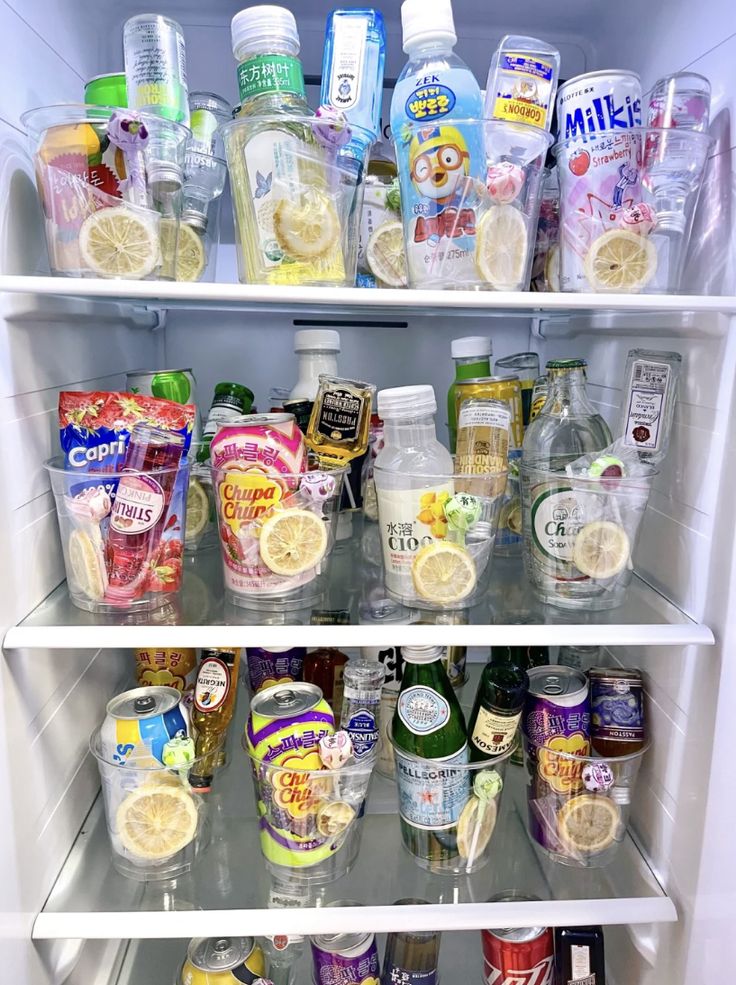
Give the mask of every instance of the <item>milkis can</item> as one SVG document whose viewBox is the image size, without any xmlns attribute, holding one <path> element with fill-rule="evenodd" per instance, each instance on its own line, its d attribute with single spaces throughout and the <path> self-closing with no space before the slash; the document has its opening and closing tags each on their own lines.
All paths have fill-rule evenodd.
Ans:
<svg viewBox="0 0 736 985">
<path fill-rule="evenodd" d="M 507 928 L 481 931 L 484 964 L 483 979 L 486 985 L 553 985 L 554 953 L 554 943 L 552 929 L 543 927 Z M 534 902 L 539 900 L 535 897 L 509 892 L 493 896 L 489 902 Z"/>
<path fill-rule="evenodd" d="M 177 985 L 253 985 L 264 978 L 266 972 L 264 955 L 260 947 L 253 937 L 216 937 L 212 938 L 194 938 L 188 945 L 186 958 L 180 972 Z"/>
<path fill-rule="evenodd" d="M 335 734 L 335 715 L 317 686 L 300 681 L 286 686 L 268 688 L 253 696 L 246 726 L 245 745 L 250 756 L 258 799 L 261 849 L 266 860 L 276 866 L 299 867 L 314 865 L 327 859 L 339 846 L 334 839 L 321 836 L 317 829 L 317 813 L 323 800 L 318 773 L 322 768 L 318 742 L 323 736 Z"/>
<path fill-rule="evenodd" d="M 313 985 L 375 985 L 379 980 L 379 961 L 375 937 L 374 933 L 338 933 L 318 935 L 311 938 L 311 946 L 313 962 Z M 361 905 L 352 901 L 338 901 L 328 903 L 328 906 L 342 907 Z"/>
<path fill-rule="evenodd" d="M 509 446 L 511 450 L 521 449 L 524 431 L 521 391 L 521 384 L 518 376 L 509 375 L 483 378 L 475 378 L 457 382 L 455 386 L 456 420 L 459 421 L 462 404 L 469 399 L 497 400 L 508 404 L 510 414 L 509 429 Z"/>
<path fill-rule="evenodd" d="M 560 85 L 557 95 L 557 116 L 560 141 L 585 137 L 601 132 L 636 128 L 642 126 L 641 111 L 642 89 L 640 77 L 632 71 L 604 70 L 577 76 Z"/>
<path fill-rule="evenodd" d="M 136 679 L 139 686 L 162 685 L 175 688 L 186 697 L 191 694 L 196 677 L 197 667 L 196 651 L 192 648 L 165 648 L 146 647 L 135 649 Z"/>
<path fill-rule="evenodd" d="M 588 679 L 583 672 L 560 664 L 528 668 L 529 688 L 522 721 L 529 782 L 527 787 L 530 833 L 542 847 L 553 851 L 557 849 L 555 812 L 564 800 L 581 788 L 583 761 L 578 765 L 574 757 L 590 756 L 590 704 Z"/>
<path fill-rule="evenodd" d="M 292 683 L 303 679 L 303 666 L 306 649 L 301 647 L 291 648 L 280 648 L 272 647 L 268 649 L 250 647 L 246 650 L 248 681 L 250 690 L 253 694 L 270 687 Z"/>
<path fill-rule="evenodd" d="M 164 746 L 171 739 L 188 735 L 188 726 L 180 705 L 182 694 L 175 688 L 166 686 L 155 685 L 131 690 L 114 697 L 107 705 L 106 714 L 100 733 L 101 758 L 110 763 L 144 768 L 158 765 L 162 760 Z"/>
</svg>

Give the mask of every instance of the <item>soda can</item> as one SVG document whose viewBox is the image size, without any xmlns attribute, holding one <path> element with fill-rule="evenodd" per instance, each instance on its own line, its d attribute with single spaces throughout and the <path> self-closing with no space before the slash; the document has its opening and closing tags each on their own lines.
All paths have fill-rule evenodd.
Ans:
<svg viewBox="0 0 736 985">
<path fill-rule="evenodd" d="M 481 931 L 482 946 L 484 959 L 483 980 L 486 985 L 553 985 L 554 961 L 554 940 L 551 928 L 543 927 L 507 928 Z M 492 897 L 489 903 L 539 901 L 539 897 L 523 895 L 513 892 L 505 892 Z"/>
<path fill-rule="evenodd" d="M 368 980 L 378 981 L 380 969 L 375 934 L 371 933 L 339 933 L 318 935 L 311 938 L 311 946 L 313 962 L 313 985 L 336 985 L 336 983 L 353 983 Z M 363 905 L 353 901 L 336 900 L 326 905 L 335 907 L 358 906 Z"/>
<path fill-rule="evenodd" d="M 520 450 L 522 446 L 524 430 L 520 380 L 518 376 L 510 375 L 482 378 L 475 378 L 455 383 L 456 420 L 460 420 L 460 408 L 466 400 L 473 398 L 502 401 L 508 405 L 510 410 L 509 437 L 509 450 Z"/>
<path fill-rule="evenodd" d="M 154 685 L 130 690 L 115 697 L 107 704 L 106 715 L 100 733 L 100 746 L 101 758 L 116 765 L 130 765 L 144 768 L 149 765 L 152 757 L 157 763 L 161 763 L 165 744 L 171 739 L 188 735 L 188 725 L 181 708 L 181 693 L 175 688 L 166 686 Z"/>
<path fill-rule="evenodd" d="M 538 377 L 535 381 L 532 394 L 530 413 L 530 423 L 535 420 L 538 416 L 547 399 L 549 388 L 548 376 L 544 375 Z"/>
<path fill-rule="evenodd" d="M 275 765 L 279 765 L 296 756 L 300 756 L 299 767 L 304 770 L 320 770 L 322 765 L 319 755 L 319 740 L 324 736 L 333 734 L 335 729 L 334 713 L 324 698 L 321 689 L 315 685 L 304 682 L 296 682 L 286 686 L 268 688 L 253 696 L 246 726 L 246 743 L 249 754 L 259 762 Z"/>
<path fill-rule="evenodd" d="M 187 956 L 180 971 L 177 985 L 253 985 L 264 978 L 266 972 L 264 955 L 259 945 L 253 937 L 192 938 L 187 948 Z"/>
<path fill-rule="evenodd" d="M 250 647 L 246 648 L 248 683 L 252 695 L 274 686 L 283 685 L 303 680 L 303 666 L 306 649 L 301 647 L 291 648 L 281 648 L 271 647 L 270 649 Z"/>
<path fill-rule="evenodd" d="M 557 116 L 560 141 L 572 138 L 581 138 L 605 131 L 642 127 L 641 113 L 642 89 L 640 76 L 633 71 L 604 70 L 581 75 L 566 81 L 559 88 L 557 95 Z"/>
<path fill-rule="evenodd" d="M 457 428 L 455 470 L 459 475 L 478 475 L 478 479 L 464 479 L 456 481 L 456 491 L 489 497 L 498 495 L 505 487 L 509 453 L 509 429 L 511 413 L 509 404 L 501 400 L 471 397 L 463 401 L 457 416 Z M 504 473 L 503 476 L 489 477 L 491 473 Z"/>
<path fill-rule="evenodd" d="M 126 376 L 126 392 L 167 399 L 179 404 L 193 404 L 198 407 L 196 379 L 191 368 L 155 371 L 141 370 L 128 372 Z M 199 409 L 197 409 L 192 436 L 192 441 L 197 442 L 201 437 L 201 425 Z"/>
<path fill-rule="evenodd" d="M 124 73 L 108 73 L 93 77 L 85 84 L 84 97 L 84 103 L 88 106 L 92 105 L 106 107 L 127 108 L 127 95 L 126 78 Z"/>
<path fill-rule="evenodd" d="M 136 680 L 140 687 L 162 685 L 176 688 L 185 698 L 191 694 L 196 677 L 197 667 L 197 658 L 195 648 L 162 648 L 146 647 L 134 649 L 136 668 Z"/>
</svg>

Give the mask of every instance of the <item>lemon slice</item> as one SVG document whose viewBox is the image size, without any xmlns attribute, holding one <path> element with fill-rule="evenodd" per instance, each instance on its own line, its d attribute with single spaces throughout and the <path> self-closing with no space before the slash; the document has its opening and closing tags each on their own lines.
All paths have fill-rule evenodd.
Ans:
<svg viewBox="0 0 736 985">
<path fill-rule="evenodd" d="M 564 846 L 572 853 L 590 855 L 602 852 L 615 841 L 621 818 L 619 806 L 611 799 L 590 794 L 583 794 L 568 800 L 559 811 L 557 816 L 559 837 Z"/>
<path fill-rule="evenodd" d="M 318 810 L 316 821 L 317 831 L 325 837 L 334 837 L 344 832 L 355 818 L 355 811 L 352 806 L 344 802 L 339 801 L 325 804 Z"/>
<path fill-rule="evenodd" d="M 549 249 L 545 260 L 544 275 L 545 285 L 548 291 L 553 292 L 560 292 L 561 288 L 560 274 L 561 266 L 559 244 L 552 244 Z"/>
<path fill-rule="evenodd" d="M 315 567 L 324 556 L 327 546 L 327 528 L 323 520 L 311 511 L 302 509 L 291 509 L 274 513 L 267 518 L 262 525 L 260 537 L 260 551 L 262 560 L 273 573 L 284 576 L 294 576 Z"/>
<path fill-rule="evenodd" d="M 198 810 L 191 793 L 182 785 L 177 786 L 158 783 L 137 788 L 128 794 L 117 809 L 116 824 L 121 842 L 127 851 L 141 859 L 160 860 L 173 856 L 191 842 L 196 834 L 198 819 Z"/>
<path fill-rule="evenodd" d="M 497 808 L 495 799 L 481 801 L 477 796 L 473 795 L 466 804 L 458 820 L 457 837 L 458 851 L 461 857 L 471 863 L 481 855 L 489 842 L 495 826 L 497 817 Z"/>
<path fill-rule="evenodd" d="M 407 286 L 407 275 L 406 258 L 402 223 L 397 220 L 390 220 L 383 223 L 374 231 L 369 240 L 366 249 L 366 259 L 369 267 L 376 278 L 388 286 L 396 288 Z"/>
<path fill-rule="evenodd" d="M 187 282 L 196 282 L 203 276 L 206 264 L 206 257 L 203 239 L 191 226 L 183 222 L 179 224 L 175 266 L 176 281 Z"/>
<path fill-rule="evenodd" d="M 202 482 L 195 477 L 191 477 L 189 482 L 187 498 L 185 539 L 189 541 L 197 538 L 203 533 L 209 521 L 210 506 L 207 490 Z"/>
<path fill-rule="evenodd" d="M 71 534 L 68 543 L 68 554 L 71 572 L 75 583 L 81 592 L 90 599 L 100 601 L 103 597 L 107 589 L 108 580 L 102 552 L 86 531 L 78 529 L 74 529 Z"/>
<path fill-rule="evenodd" d="M 651 281 L 657 270 L 657 251 L 652 242 L 645 237 L 624 229 L 612 229 L 597 238 L 590 247 L 586 256 L 584 265 L 585 275 L 592 291 L 613 291 L 634 292 L 642 289 Z"/>
<path fill-rule="evenodd" d="M 462 547 L 456 544 L 447 542 L 435 542 L 422 547 L 412 562 L 412 576 L 415 589 L 421 598 L 440 604 L 447 604 L 459 601 L 467 597 L 472 591 L 477 581 L 474 561 L 468 552 Z"/>
<path fill-rule="evenodd" d="M 611 521 L 596 521 L 581 528 L 576 537 L 573 550 L 573 562 L 580 572 L 588 577 L 601 580 L 611 578 L 618 574 L 626 567 L 630 554 L 630 542 L 627 534 L 622 526 Z"/>
<path fill-rule="evenodd" d="M 301 195 L 297 201 L 282 199 L 274 210 L 274 230 L 280 246 L 292 258 L 309 260 L 319 258 L 339 242 L 340 234 L 340 222 L 334 205 L 326 195 L 315 189 L 310 189 Z"/>
<path fill-rule="evenodd" d="M 511 205 L 493 206 L 483 216 L 478 224 L 476 250 L 476 266 L 482 279 L 498 290 L 521 290 L 527 260 L 528 240 L 526 224 L 523 214 Z"/>
<path fill-rule="evenodd" d="M 122 277 L 132 279 L 141 279 L 150 275 L 157 268 L 161 257 L 157 231 L 153 221 L 144 218 L 125 206 L 101 209 L 93 213 L 82 224 L 79 234 L 79 247 L 82 258 L 86 266 L 99 276 L 109 278 Z"/>
<path fill-rule="evenodd" d="M 518 497 L 504 504 L 501 511 L 499 519 L 499 526 L 501 529 L 505 528 L 509 529 L 512 533 L 517 535 L 521 533 L 521 504 Z"/>
</svg>

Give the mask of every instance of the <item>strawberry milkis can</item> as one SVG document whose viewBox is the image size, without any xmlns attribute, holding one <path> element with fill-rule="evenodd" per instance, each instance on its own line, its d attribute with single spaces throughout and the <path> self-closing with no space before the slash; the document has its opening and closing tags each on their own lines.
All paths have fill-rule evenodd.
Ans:
<svg viewBox="0 0 736 985">
<path fill-rule="evenodd" d="M 264 955 L 259 945 L 253 937 L 216 937 L 212 938 L 195 938 L 189 943 L 186 957 L 179 974 L 177 985 L 253 985 L 264 978 L 266 972 Z"/>
</svg>

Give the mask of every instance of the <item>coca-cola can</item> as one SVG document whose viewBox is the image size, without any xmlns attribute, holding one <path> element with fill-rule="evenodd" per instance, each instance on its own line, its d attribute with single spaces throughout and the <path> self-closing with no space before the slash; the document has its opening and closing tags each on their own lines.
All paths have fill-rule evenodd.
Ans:
<svg viewBox="0 0 736 985">
<path fill-rule="evenodd" d="M 484 961 L 483 978 L 486 985 L 553 985 L 554 946 L 552 928 L 540 927 L 526 928 L 507 928 L 481 931 Z M 489 902 L 511 902 L 538 901 L 537 897 L 523 895 L 513 892 L 505 892 L 492 897 Z"/>
</svg>

